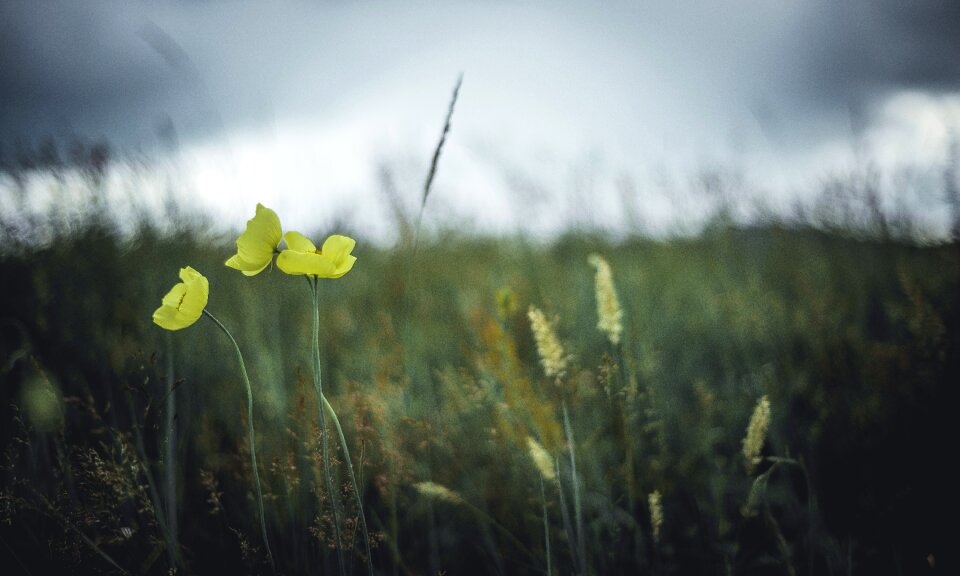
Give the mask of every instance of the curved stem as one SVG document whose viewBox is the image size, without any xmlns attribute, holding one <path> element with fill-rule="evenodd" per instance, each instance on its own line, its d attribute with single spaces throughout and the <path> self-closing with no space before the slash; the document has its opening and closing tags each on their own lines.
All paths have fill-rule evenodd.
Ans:
<svg viewBox="0 0 960 576">
<path fill-rule="evenodd" d="M 814 528 L 813 519 L 814 511 L 813 486 L 807 469 L 803 462 L 792 458 L 772 457 L 767 457 L 767 460 L 774 463 L 770 470 L 778 464 L 792 465 L 798 467 L 803 475 L 807 494 L 808 534 L 808 572 L 813 575 L 814 553 L 813 545 L 814 537 Z"/>
<path fill-rule="evenodd" d="M 324 407 L 325 398 L 323 394 L 319 345 L 319 284 L 318 279 L 314 277 L 309 280 L 313 291 L 313 314 L 312 333 L 313 367 L 314 385 L 318 398 L 321 433 L 322 458 L 325 481 L 332 512 L 335 532 L 338 561 L 341 576 L 346 575 L 346 567 L 343 552 L 343 547 L 340 526 L 339 515 L 329 462 L 327 425 Z"/>
<path fill-rule="evenodd" d="M 348 447 L 342 429 L 340 422 L 333 408 L 327 400 L 325 396 L 321 395 L 321 399 L 335 426 L 347 465 L 350 480 L 352 485 L 362 529 L 363 533 L 367 567 L 369 576 L 373 576 L 372 559 L 369 543 L 369 535 L 364 512 L 359 486 L 356 480 Z M 363 456 L 361 450 L 361 466 Z M 354 541 L 351 537 L 351 546 Z"/>
<path fill-rule="evenodd" d="M 223 331 L 234 346 L 246 389 L 248 414 L 248 438 L 251 461 L 260 519 L 261 532 L 268 558 L 274 573 L 277 573 L 267 534 L 261 485 L 257 463 L 255 447 L 255 436 L 253 418 L 253 402 L 252 389 L 239 346 L 230 332 L 220 321 L 204 308 L 203 313 L 210 319 Z"/>
</svg>

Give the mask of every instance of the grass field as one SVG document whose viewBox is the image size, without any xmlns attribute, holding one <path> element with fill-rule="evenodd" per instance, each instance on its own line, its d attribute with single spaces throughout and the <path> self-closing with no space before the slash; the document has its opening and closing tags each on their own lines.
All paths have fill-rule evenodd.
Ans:
<svg viewBox="0 0 960 576">
<path fill-rule="evenodd" d="M 325 392 L 342 423 L 369 527 L 372 570 L 378 574 L 914 574 L 930 568 L 945 551 L 956 477 L 949 472 L 960 355 L 960 255 L 955 244 L 928 244 L 774 222 L 739 228 L 721 219 L 698 235 L 656 240 L 633 235 L 615 240 L 580 230 L 547 241 L 440 233 L 386 247 L 365 241 L 362 231 L 321 230 L 313 238 L 341 231 L 357 238 L 355 268 L 339 280 L 320 280 L 320 354 Z M 358 511 L 340 445 L 331 438 L 334 494 L 323 481 L 319 408 L 311 384 L 311 295 L 306 282 L 272 267 L 250 279 L 224 266 L 236 238 L 210 234 L 202 223 L 142 224 L 134 234 L 119 233 L 109 219 L 87 214 L 62 226 L 5 218 L 0 256 L 0 332 L 2 473 L 0 477 L 0 555 L 5 573 L 333 574 L 339 571 L 332 502 L 339 503 L 347 572 L 366 571 Z M 151 315 L 186 264 L 210 278 L 209 310 L 231 330 L 243 352 L 253 389 L 256 445 L 273 569 L 262 538 L 247 441 L 245 387 L 231 345 L 210 321 L 170 333 L 151 323 Z M 622 313 L 622 335 L 616 344 L 600 329 L 592 253 L 607 260 Z M 531 305 L 542 311 L 559 342 L 564 370 L 547 377 L 529 319 Z M 767 397 L 769 420 L 756 407 Z"/>
</svg>

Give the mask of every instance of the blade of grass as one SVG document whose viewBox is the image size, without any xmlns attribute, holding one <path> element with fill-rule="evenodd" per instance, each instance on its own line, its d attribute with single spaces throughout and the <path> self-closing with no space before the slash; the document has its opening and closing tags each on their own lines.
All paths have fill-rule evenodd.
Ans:
<svg viewBox="0 0 960 576">
<path fill-rule="evenodd" d="M 539 474 L 541 498 L 543 507 L 543 520 L 544 528 L 545 548 L 547 568 L 547 576 L 552 576 L 552 563 L 548 514 L 545 493 L 543 475 Z"/>
<path fill-rule="evenodd" d="M 566 401 L 562 401 L 562 408 L 564 423 L 564 427 L 567 438 L 569 455 L 571 464 L 571 477 L 574 499 L 574 509 L 579 553 L 582 564 L 582 573 L 586 575 L 586 547 L 580 488 L 580 484 L 577 472 L 575 456 L 575 447 L 573 433 Z"/>
</svg>

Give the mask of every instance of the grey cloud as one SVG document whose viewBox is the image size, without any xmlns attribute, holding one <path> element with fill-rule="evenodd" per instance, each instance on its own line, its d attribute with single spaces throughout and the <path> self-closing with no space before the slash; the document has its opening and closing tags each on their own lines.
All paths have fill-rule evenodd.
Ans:
<svg viewBox="0 0 960 576">
<path fill-rule="evenodd" d="M 173 125 L 187 138 L 207 137 L 222 128 L 269 121 L 272 115 L 297 114 L 333 100 L 340 87 L 359 82 L 414 54 L 482 32 L 480 23 L 464 23 L 456 17 L 457 2 L 438 10 L 431 4 L 345 4 L 175 3 L 157 4 L 99 1 L 95 2 L 7 2 L 0 5 L 0 142 L 68 134 L 107 138 L 121 145 L 137 145 L 153 140 L 158 125 Z M 788 139 L 811 134 L 854 108 L 868 108 L 889 90 L 908 88 L 943 92 L 960 90 L 960 3 L 945 0 L 749 3 L 732 13 L 729 3 L 704 2 L 702 6 L 682 7 L 672 2 L 610 4 L 602 10 L 571 1 L 542 6 L 585 23 L 580 42 L 589 43 L 589 34 L 618 35 L 624 50 L 596 64 L 624 70 L 624 85 L 597 89 L 643 90 L 644 75 L 629 75 L 638 58 L 661 60 L 659 74 L 676 74 L 675 87 L 700 100 L 726 90 L 728 100 L 744 98 L 768 129 Z M 529 30 L 530 43 L 541 31 Z M 723 107 L 708 111 L 722 116 Z"/>
<path fill-rule="evenodd" d="M 140 134 L 149 130 L 154 117 L 177 100 L 175 79 L 169 70 L 136 35 L 136 14 L 118 4 L 97 3 L 94 10 L 81 3 L 31 3 L 6 3 L 0 10 L 0 130 L 4 140 L 29 139 L 48 134 L 59 136 L 74 134 L 89 137 L 104 137 L 126 144 L 135 141 Z"/>
<path fill-rule="evenodd" d="M 801 95 L 825 101 L 864 101 L 879 91 L 900 88 L 911 88 L 940 91 L 952 91 L 960 87 L 960 3 L 943 0 L 919 0 L 908 2 L 897 0 L 861 1 L 852 2 L 824 3 L 809 11 L 798 30 L 800 36 L 795 44 L 800 51 Z"/>
</svg>

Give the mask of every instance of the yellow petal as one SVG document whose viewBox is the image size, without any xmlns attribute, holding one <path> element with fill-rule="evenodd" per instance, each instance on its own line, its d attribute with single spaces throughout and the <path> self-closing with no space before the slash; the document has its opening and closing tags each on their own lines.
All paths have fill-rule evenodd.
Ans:
<svg viewBox="0 0 960 576">
<path fill-rule="evenodd" d="M 187 288 L 185 283 L 178 283 L 162 298 L 162 306 L 169 306 L 175 309 L 177 309 L 185 296 Z"/>
<path fill-rule="evenodd" d="M 241 260 L 245 261 L 251 266 L 258 266 L 263 265 L 264 261 L 269 262 L 273 255 L 275 245 L 271 245 L 268 241 L 261 237 L 244 232 L 236 241 L 237 249 L 237 254 Z"/>
<path fill-rule="evenodd" d="M 247 226 L 246 233 L 256 238 L 261 241 L 272 249 L 279 245 L 282 236 L 280 220 L 276 213 L 272 210 L 258 203 L 256 208 L 256 212 L 254 218 L 248 221 Z"/>
<path fill-rule="evenodd" d="M 175 285 L 164 297 L 161 305 L 153 314 L 153 322 L 167 330 L 178 330 L 190 326 L 198 320 L 208 302 L 209 288 L 208 280 L 200 273 L 188 266 L 180 269 L 180 278 L 184 281 Z"/>
<path fill-rule="evenodd" d="M 311 241 L 299 232 L 291 231 L 284 234 L 284 239 L 287 245 L 288 249 L 299 252 L 315 252 L 316 248 L 312 241 Z"/>
<path fill-rule="evenodd" d="M 225 265 L 240 271 L 247 276 L 252 276 L 257 274 L 267 267 L 271 261 L 269 260 L 258 265 L 256 264 L 252 264 L 243 259 L 238 254 L 233 256 L 225 262 Z"/>
<path fill-rule="evenodd" d="M 188 267 L 181 270 L 181 276 L 183 279 L 186 271 L 190 278 L 186 281 L 187 291 L 179 308 L 180 312 L 188 319 L 192 318 L 191 324 L 199 318 L 208 301 L 209 291 L 209 284 L 207 279 L 203 275 Z"/>
<path fill-rule="evenodd" d="M 255 275 L 267 267 L 272 260 L 273 254 L 281 239 L 282 233 L 279 219 L 275 212 L 261 204 L 257 204 L 256 215 L 247 222 L 246 230 L 236 239 L 237 254 L 225 262 L 227 266 L 241 271 L 248 276 Z"/>
<path fill-rule="evenodd" d="M 348 272 L 353 266 L 357 259 L 350 254 L 356 243 L 354 239 L 341 235 L 332 235 L 323 243 L 322 254 L 332 260 L 335 266 L 335 271 L 329 278 L 339 278 Z"/>
<path fill-rule="evenodd" d="M 283 271 L 288 274 L 295 275 L 312 275 L 324 278 L 328 278 L 333 277 L 336 272 L 336 267 L 332 260 L 314 252 L 301 252 L 293 250 L 283 250 L 277 259 L 277 266 Z"/>
<path fill-rule="evenodd" d="M 165 306 L 160 306 L 153 314 L 152 318 L 154 323 L 163 328 L 169 330 L 178 330 L 184 327 L 178 320 L 177 317 L 178 312 L 176 308 Z"/>
<path fill-rule="evenodd" d="M 180 279 L 185 283 L 190 284 L 191 282 L 202 281 L 206 282 L 206 278 L 190 266 L 185 267 L 180 269 L 179 274 Z"/>
<path fill-rule="evenodd" d="M 342 276 L 351 270 L 353 266 L 357 259 L 355 256 L 347 255 L 336 265 L 335 274 L 329 277 L 334 278 L 338 278 Z"/>
<path fill-rule="evenodd" d="M 342 258 L 351 253 L 356 243 L 354 239 L 341 235 L 331 235 L 326 240 L 323 245 L 321 250 L 322 254 L 331 258 L 338 263 Z"/>
</svg>

